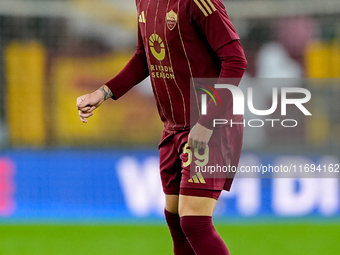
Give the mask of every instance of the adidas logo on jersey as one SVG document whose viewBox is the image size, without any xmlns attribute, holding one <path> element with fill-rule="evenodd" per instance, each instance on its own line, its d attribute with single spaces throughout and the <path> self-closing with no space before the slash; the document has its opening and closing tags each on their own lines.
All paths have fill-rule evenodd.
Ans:
<svg viewBox="0 0 340 255">
<path fill-rule="evenodd" d="M 205 180 L 202 175 L 201 172 L 198 172 L 196 175 L 192 176 L 192 178 L 188 180 L 188 182 L 193 183 L 200 183 L 204 184 L 206 183 Z"/>
<path fill-rule="evenodd" d="M 142 23 L 146 23 L 146 21 L 144 11 L 142 11 L 138 18 L 138 21 Z"/>
<path fill-rule="evenodd" d="M 216 11 L 216 9 L 212 2 L 210 1 L 212 0 L 193 0 L 196 4 L 206 17 L 212 13 Z"/>
</svg>

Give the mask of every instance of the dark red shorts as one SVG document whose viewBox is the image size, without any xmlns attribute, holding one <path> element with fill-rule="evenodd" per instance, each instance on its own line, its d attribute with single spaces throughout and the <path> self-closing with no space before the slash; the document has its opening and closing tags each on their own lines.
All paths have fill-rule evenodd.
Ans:
<svg viewBox="0 0 340 255">
<path fill-rule="evenodd" d="M 208 144 L 209 150 L 192 150 L 187 145 L 188 135 L 190 130 L 175 132 L 171 132 L 163 131 L 162 139 L 159 145 L 160 155 L 160 170 L 163 189 L 164 193 L 168 195 L 179 195 L 177 194 L 196 196 L 218 198 L 222 190 L 229 191 L 236 171 L 234 172 L 231 171 L 215 173 L 207 172 L 208 167 L 226 166 L 230 169 L 236 169 L 238 165 L 242 149 L 243 131 L 243 125 L 236 125 L 234 126 L 215 129 L 211 138 Z M 197 172 L 197 165 L 202 166 L 201 172 Z"/>
</svg>

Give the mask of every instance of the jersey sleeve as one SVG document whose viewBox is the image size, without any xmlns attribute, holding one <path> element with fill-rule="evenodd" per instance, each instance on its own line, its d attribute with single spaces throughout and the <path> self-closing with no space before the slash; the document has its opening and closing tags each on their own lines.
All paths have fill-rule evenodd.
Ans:
<svg viewBox="0 0 340 255">
<path fill-rule="evenodd" d="M 227 13 L 222 0 L 190 0 L 191 9 L 191 13 L 193 21 L 198 28 L 203 34 L 206 38 L 209 44 L 215 52 L 221 47 L 226 44 L 234 40 L 240 39 L 239 37 Z"/>
<path fill-rule="evenodd" d="M 238 86 L 245 71 L 247 66 L 247 61 L 245 57 L 243 49 L 239 39 L 229 19 L 223 15 L 219 19 L 217 14 L 216 16 L 217 24 L 223 20 L 229 25 L 224 27 L 224 29 L 218 29 L 218 31 L 214 31 L 215 35 L 210 34 L 206 35 L 209 43 L 220 60 L 221 68 L 218 83 L 221 84 L 230 84 L 236 86 Z M 208 114 L 200 116 L 198 123 L 210 129 L 213 129 L 213 120 L 221 118 L 226 112 L 232 112 L 233 102 L 233 98 L 231 92 L 226 89 L 216 89 L 223 103 L 220 105 L 215 105 L 213 100 L 209 100 L 207 107 Z M 224 41 L 220 41 L 220 38 L 224 38 Z M 213 2 L 220 2 L 217 0 Z M 222 33 L 219 31 L 225 31 Z"/>
<path fill-rule="evenodd" d="M 138 38 L 137 47 L 136 51 L 134 55 L 125 67 L 112 79 L 105 84 L 109 87 L 113 94 L 112 98 L 116 100 L 122 96 L 126 93 L 133 87 L 137 84 L 144 80 L 149 74 L 147 59 L 145 52 L 143 41 L 141 35 L 139 27 L 138 30 Z"/>
</svg>

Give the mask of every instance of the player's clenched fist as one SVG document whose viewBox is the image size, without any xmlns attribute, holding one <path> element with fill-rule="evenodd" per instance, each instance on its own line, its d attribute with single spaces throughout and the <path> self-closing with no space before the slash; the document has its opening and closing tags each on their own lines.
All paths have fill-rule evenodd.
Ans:
<svg viewBox="0 0 340 255">
<path fill-rule="evenodd" d="M 88 94 L 78 97 L 76 106 L 79 111 L 80 120 L 84 123 L 87 123 L 86 117 L 87 119 L 93 115 L 93 111 L 101 105 L 104 101 L 113 96 L 113 94 L 109 88 L 105 85 L 99 89 L 90 94 Z"/>
</svg>

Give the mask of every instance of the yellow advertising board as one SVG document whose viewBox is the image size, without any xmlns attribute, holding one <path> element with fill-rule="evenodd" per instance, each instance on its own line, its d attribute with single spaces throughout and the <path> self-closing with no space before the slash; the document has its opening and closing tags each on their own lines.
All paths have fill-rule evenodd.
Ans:
<svg viewBox="0 0 340 255">
<path fill-rule="evenodd" d="M 6 47 L 4 55 L 4 60 L 6 83 L 6 112 L 9 131 L 9 135 L 10 141 L 13 146 L 44 146 L 46 142 L 46 128 L 44 102 L 45 70 L 45 65 L 46 53 L 44 47 L 39 43 L 35 41 L 23 42 L 17 42 L 13 41 Z"/>
</svg>

